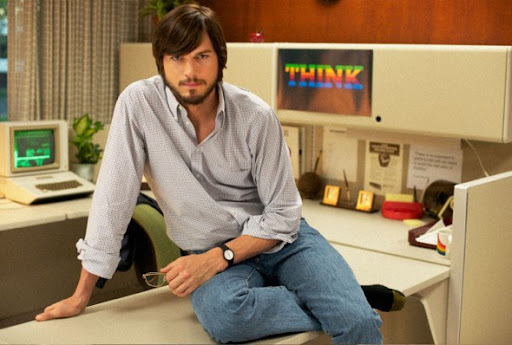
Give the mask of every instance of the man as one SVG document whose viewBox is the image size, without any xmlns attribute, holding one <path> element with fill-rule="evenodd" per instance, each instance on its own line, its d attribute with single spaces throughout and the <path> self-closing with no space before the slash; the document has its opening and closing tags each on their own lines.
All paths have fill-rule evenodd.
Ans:
<svg viewBox="0 0 512 345">
<path fill-rule="evenodd" d="M 378 343 L 382 341 L 379 316 L 368 303 L 351 270 L 336 250 L 301 218 L 301 201 L 293 179 L 289 155 L 278 120 L 269 106 L 249 92 L 222 82 L 222 72 L 226 65 L 227 51 L 221 27 L 210 9 L 196 5 L 183 5 L 170 12 L 154 30 L 153 52 L 160 75 L 131 84 L 120 96 L 116 105 L 89 218 L 86 236 L 77 243 L 83 266 L 75 294 L 47 308 L 35 318 L 40 321 L 77 315 L 85 309 L 98 277 L 111 278 L 118 264 L 121 240 L 131 217 L 144 173 L 164 214 L 170 238 L 189 255 L 179 258 L 162 269 L 173 293 L 181 297 L 190 295 L 196 315 L 206 331 L 216 340 L 222 342 L 241 342 L 283 333 L 322 330 L 331 335 L 334 343 Z M 384 292 L 367 287 L 370 301 L 391 293 L 386 287 Z"/>
</svg>

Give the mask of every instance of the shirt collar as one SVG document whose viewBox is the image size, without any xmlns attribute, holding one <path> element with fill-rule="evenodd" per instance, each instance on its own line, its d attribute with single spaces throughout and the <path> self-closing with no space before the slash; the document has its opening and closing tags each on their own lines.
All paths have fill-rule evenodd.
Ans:
<svg viewBox="0 0 512 345">
<path fill-rule="evenodd" d="M 219 84 L 218 82 L 218 90 L 219 100 L 217 112 L 217 121 L 220 121 L 220 128 L 223 125 L 225 116 L 225 108 L 224 93 L 221 81 Z"/>
<path fill-rule="evenodd" d="M 165 92 L 169 108 L 171 112 L 171 114 L 175 120 L 178 120 L 178 110 L 180 106 L 179 102 L 178 102 L 168 86 L 166 84 L 165 87 Z"/>
</svg>

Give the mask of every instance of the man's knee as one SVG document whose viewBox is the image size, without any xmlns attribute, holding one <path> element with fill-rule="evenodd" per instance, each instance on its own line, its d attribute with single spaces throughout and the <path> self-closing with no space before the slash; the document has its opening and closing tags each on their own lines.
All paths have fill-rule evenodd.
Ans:
<svg viewBox="0 0 512 345">
<path fill-rule="evenodd" d="M 197 301 L 193 302 L 195 312 L 205 331 L 215 340 L 222 343 L 247 341 L 248 334 L 245 326 L 250 325 L 250 312 L 247 311 L 247 306 L 249 305 L 250 293 L 246 294 L 230 295 L 220 294 L 214 297 L 211 295 L 207 300 Z"/>
</svg>

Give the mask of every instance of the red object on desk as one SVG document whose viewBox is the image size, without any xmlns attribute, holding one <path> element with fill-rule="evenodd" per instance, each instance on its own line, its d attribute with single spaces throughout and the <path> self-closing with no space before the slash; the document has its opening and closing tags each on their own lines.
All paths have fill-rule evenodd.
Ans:
<svg viewBox="0 0 512 345">
<path fill-rule="evenodd" d="M 402 202 L 384 201 L 382 205 L 381 212 L 383 217 L 391 219 L 403 220 L 404 219 L 418 219 L 422 217 L 423 213 L 423 208 L 421 203 L 417 202 Z"/>
</svg>

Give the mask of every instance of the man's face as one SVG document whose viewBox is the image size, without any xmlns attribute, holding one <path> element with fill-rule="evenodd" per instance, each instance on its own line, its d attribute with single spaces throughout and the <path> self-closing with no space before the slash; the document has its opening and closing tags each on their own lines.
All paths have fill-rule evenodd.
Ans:
<svg viewBox="0 0 512 345">
<path fill-rule="evenodd" d="M 218 57 L 207 34 L 203 32 L 203 37 L 199 46 L 187 54 L 179 56 L 173 55 L 164 55 L 163 60 L 164 73 L 166 82 L 177 99 L 183 105 L 197 105 L 202 103 L 212 92 L 216 88 L 218 73 Z"/>
</svg>

